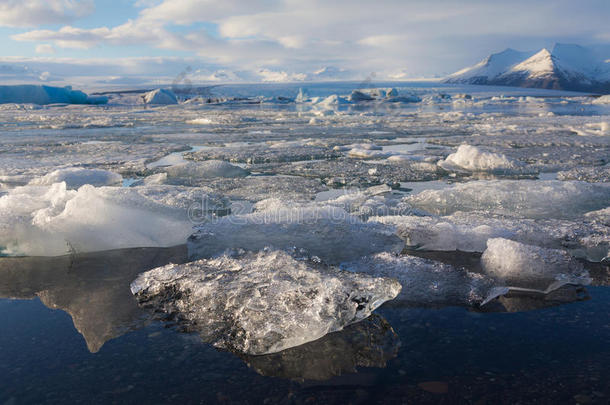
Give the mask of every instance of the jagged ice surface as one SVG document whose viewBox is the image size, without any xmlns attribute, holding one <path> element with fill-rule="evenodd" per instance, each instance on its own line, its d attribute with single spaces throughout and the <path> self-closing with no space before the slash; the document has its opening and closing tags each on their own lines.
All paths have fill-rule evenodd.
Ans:
<svg viewBox="0 0 610 405">
<path fill-rule="evenodd" d="M 394 280 L 344 272 L 315 263 L 296 260 L 285 252 L 266 250 L 255 254 L 251 253 L 238 257 L 223 256 L 215 259 L 198 261 L 180 265 L 167 265 L 142 274 L 131 284 L 131 289 L 142 306 L 163 312 L 185 330 L 198 332 L 204 340 L 222 348 L 254 355 L 272 353 L 313 341 L 329 333 L 366 318 L 371 312 L 385 301 L 393 299 L 400 291 L 400 284 Z"/>
</svg>

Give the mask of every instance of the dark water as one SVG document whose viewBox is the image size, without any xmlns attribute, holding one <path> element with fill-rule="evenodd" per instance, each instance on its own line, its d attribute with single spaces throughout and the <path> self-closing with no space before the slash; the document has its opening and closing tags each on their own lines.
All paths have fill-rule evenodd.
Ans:
<svg viewBox="0 0 610 405">
<path fill-rule="evenodd" d="M 463 308 L 424 309 L 385 305 L 367 320 L 312 343 L 269 356 L 238 356 L 201 343 L 196 335 L 183 334 L 152 320 L 136 306 L 127 286 L 137 273 L 164 263 L 185 261 L 185 247 L 166 249 L 135 249 L 56 258 L 0 258 L 0 404 L 43 403 L 274 403 L 288 404 L 453 403 L 494 404 L 535 403 L 608 403 L 610 399 L 610 288 L 603 286 L 588 287 L 588 300 L 519 312 L 479 312 Z M 537 305 L 514 301 L 504 309 L 532 309 Z M 608 276 L 608 268 L 598 267 L 597 280 Z M 469 259 L 458 258 L 462 264 Z"/>
</svg>

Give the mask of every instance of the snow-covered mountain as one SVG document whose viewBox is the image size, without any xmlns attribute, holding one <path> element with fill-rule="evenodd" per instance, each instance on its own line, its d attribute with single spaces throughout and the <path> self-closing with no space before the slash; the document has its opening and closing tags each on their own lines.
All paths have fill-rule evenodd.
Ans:
<svg viewBox="0 0 610 405">
<path fill-rule="evenodd" d="M 521 52 L 510 49 L 492 55 L 475 65 L 461 70 L 447 77 L 444 82 L 457 83 L 499 85 L 606 93 L 610 93 L 610 50 L 606 47 L 588 48 L 572 44 L 556 44 L 551 51 L 543 49 L 536 53 L 530 52 Z"/>
</svg>

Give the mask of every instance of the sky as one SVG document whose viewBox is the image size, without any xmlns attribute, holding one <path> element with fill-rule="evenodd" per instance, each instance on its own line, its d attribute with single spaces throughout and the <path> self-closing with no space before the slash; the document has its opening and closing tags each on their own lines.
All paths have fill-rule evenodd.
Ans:
<svg viewBox="0 0 610 405">
<path fill-rule="evenodd" d="M 610 0 L 349 0 L 0 0 L 0 81 L 132 86 L 147 83 L 258 81 L 287 81 L 343 79 L 364 80 L 369 78 L 395 80 L 440 77 L 475 63 L 489 54 L 509 47 L 520 50 L 535 50 L 561 42 L 588 45 L 610 44 Z"/>
</svg>

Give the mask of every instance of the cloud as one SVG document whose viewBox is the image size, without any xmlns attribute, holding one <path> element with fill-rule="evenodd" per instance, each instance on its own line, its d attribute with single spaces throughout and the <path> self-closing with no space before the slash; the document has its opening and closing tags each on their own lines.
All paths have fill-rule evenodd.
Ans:
<svg viewBox="0 0 610 405">
<path fill-rule="evenodd" d="M 0 26 L 13 27 L 30 27 L 49 24 L 61 24 L 70 22 L 77 18 L 85 16 L 92 13 L 95 8 L 93 0 L 2 0 L 0 3 Z"/>
<path fill-rule="evenodd" d="M 158 49 L 187 51 L 208 63 L 221 65 L 220 70 L 234 71 L 241 70 L 273 72 L 262 76 L 263 80 L 288 72 L 312 72 L 322 66 L 332 65 L 363 74 L 377 72 L 380 77 L 404 77 L 404 71 L 415 76 L 452 71 L 474 62 L 490 52 L 509 47 L 537 48 L 552 45 L 553 40 L 581 42 L 583 38 L 596 42 L 608 37 L 607 23 L 610 13 L 607 0 L 583 0 L 577 3 L 572 0 L 491 2 L 487 0 L 438 1 L 368 0 L 259 0 L 170 0 L 158 1 L 138 0 L 137 5 L 142 8 L 136 18 L 112 27 L 101 26 L 87 29 L 68 25 L 56 30 L 35 30 L 11 36 L 14 40 L 52 43 L 58 47 L 88 49 L 101 46 L 145 45 Z M 76 3 L 71 1 L 60 1 L 61 5 Z"/>
<path fill-rule="evenodd" d="M 40 44 L 36 46 L 35 51 L 38 54 L 55 54 L 55 49 L 52 45 L 48 44 Z"/>
</svg>

